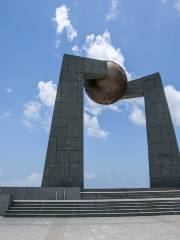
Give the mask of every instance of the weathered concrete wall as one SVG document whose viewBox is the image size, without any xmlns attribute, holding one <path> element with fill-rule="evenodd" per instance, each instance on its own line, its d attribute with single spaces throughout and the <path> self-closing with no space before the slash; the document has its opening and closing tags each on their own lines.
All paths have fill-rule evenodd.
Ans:
<svg viewBox="0 0 180 240">
<path fill-rule="evenodd" d="M 40 187 L 0 187 L 0 195 L 11 195 L 13 200 L 76 200 L 80 199 L 80 188 L 76 187 L 72 188 L 70 187 L 66 188 L 60 187 L 52 187 L 48 188 Z"/>
</svg>

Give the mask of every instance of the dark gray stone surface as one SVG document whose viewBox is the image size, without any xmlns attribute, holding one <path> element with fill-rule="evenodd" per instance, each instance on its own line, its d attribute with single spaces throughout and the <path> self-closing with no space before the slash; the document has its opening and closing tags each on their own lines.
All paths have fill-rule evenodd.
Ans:
<svg viewBox="0 0 180 240">
<path fill-rule="evenodd" d="M 126 99 L 136 97 L 144 96 L 145 102 L 146 123 L 148 144 L 149 165 L 150 175 L 150 183 L 151 187 L 180 187 L 180 160 L 179 149 L 173 125 L 167 101 L 165 94 L 163 85 L 159 73 L 156 73 L 128 83 L 128 88 L 127 95 L 123 97 Z"/>
<path fill-rule="evenodd" d="M 53 115 L 46 158 L 42 186 L 45 187 L 83 187 L 84 178 L 83 173 L 83 101 L 84 79 L 95 79 L 106 76 L 107 72 L 107 62 L 103 61 L 68 55 L 64 55 L 61 71 L 60 78 Z M 126 95 L 122 99 L 134 98 L 139 97 L 144 97 L 145 101 L 145 105 L 148 145 L 149 164 L 150 174 L 150 181 L 151 187 L 180 187 L 180 159 L 179 150 L 173 125 L 162 82 L 159 73 L 156 73 L 139 79 L 128 82 L 128 87 Z"/>
<path fill-rule="evenodd" d="M 76 187 L 72 188 L 70 187 L 66 188 L 60 187 L 49 187 L 51 188 L 45 187 L 47 188 L 41 187 L 0 187 L 0 196 L 7 196 L 11 195 L 13 200 L 76 200 L 80 199 L 80 188 Z"/>
<path fill-rule="evenodd" d="M 92 76 L 99 76 L 107 74 L 107 65 L 105 61 L 96 60 L 73 56 L 68 55 L 64 55 L 59 82 L 55 104 L 51 127 L 47 152 L 42 183 L 42 186 L 47 187 L 79 187 L 83 188 L 84 177 L 83 172 L 83 105 L 84 83 L 85 77 Z"/>
<path fill-rule="evenodd" d="M 0 192 L 0 215 L 3 215 L 8 209 L 8 208 L 12 201 L 11 202 L 12 198 L 11 200 L 11 195 L 9 194 L 4 194 Z"/>
</svg>

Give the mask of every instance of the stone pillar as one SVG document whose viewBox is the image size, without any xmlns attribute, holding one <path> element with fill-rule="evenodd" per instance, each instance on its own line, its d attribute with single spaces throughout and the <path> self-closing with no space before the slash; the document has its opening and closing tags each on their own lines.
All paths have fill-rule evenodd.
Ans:
<svg viewBox="0 0 180 240">
<path fill-rule="evenodd" d="M 128 87 L 127 92 L 123 99 L 129 99 L 139 97 L 144 97 L 145 101 L 146 127 L 147 131 L 148 149 L 149 162 L 150 180 L 150 187 L 180 187 L 180 158 L 178 145 L 172 121 L 167 101 L 165 94 L 163 85 L 159 73 L 156 73 L 151 75 L 143 77 L 139 79 L 128 82 Z"/>
<path fill-rule="evenodd" d="M 180 158 L 178 145 L 172 121 L 167 101 L 165 94 L 163 85 L 159 74 L 155 74 L 145 78 L 143 82 L 144 84 L 144 93 L 145 105 L 146 121 L 148 144 L 149 163 L 150 177 L 150 183 L 151 187 L 180 187 Z"/>
<path fill-rule="evenodd" d="M 79 187 L 83 188 L 84 177 L 83 162 L 83 105 L 84 83 L 84 78 L 94 78 L 106 75 L 107 73 L 107 62 L 85 58 L 68 55 L 64 55 L 59 82 L 52 121 L 46 158 L 42 183 L 42 187 Z"/>
</svg>

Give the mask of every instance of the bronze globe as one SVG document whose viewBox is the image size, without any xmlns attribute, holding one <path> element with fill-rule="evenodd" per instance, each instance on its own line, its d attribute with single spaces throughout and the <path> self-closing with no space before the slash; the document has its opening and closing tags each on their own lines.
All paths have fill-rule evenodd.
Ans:
<svg viewBox="0 0 180 240">
<path fill-rule="evenodd" d="M 93 101 L 97 103 L 106 105 L 111 104 L 119 100 L 125 93 L 127 89 L 127 76 L 125 72 L 122 67 L 121 67 L 117 64 L 113 62 L 108 61 L 107 64 L 107 73 L 108 71 L 107 77 L 98 79 L 89 79 L 85 80 L 85 89 L 87 94 Z"/>
</svg>

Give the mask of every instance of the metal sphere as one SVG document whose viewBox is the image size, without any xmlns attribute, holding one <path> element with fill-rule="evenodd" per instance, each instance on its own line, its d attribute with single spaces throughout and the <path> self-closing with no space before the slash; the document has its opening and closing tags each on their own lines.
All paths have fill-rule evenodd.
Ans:
<svg viewBox="0 0 180 240">
<path fill-rule="evenodd" d="M 85 80 L 85 89 L 87 94 L 93 101 L 97 103 L 106 105 L 111 104 L 117 101 L 125 94 L 127 87 L 127 76 L 125 72 L 122 67 L 121 67 L 117 64 L 113 62 L 108 61 L 107 64 L 107 77 L 98 79 L 89 79 Z"/>
</svg>

